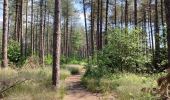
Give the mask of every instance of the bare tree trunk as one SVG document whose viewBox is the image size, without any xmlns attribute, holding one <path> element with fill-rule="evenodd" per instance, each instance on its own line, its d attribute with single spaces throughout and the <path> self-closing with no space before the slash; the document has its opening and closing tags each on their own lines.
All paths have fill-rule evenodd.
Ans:
<svg viewBox="0 0 170 100">
<path fill-rule="evenodd" d="M 161 21 L 162 27 L 163 39 L 164 37 L 163 42 L 164 48 L 166 48 L 166 34 L 164 26 L 164 3 L 163 2 L 165 1 L 161 0 Z"/>
<path fill-rule="evenodd" d="M 93 7 L 94 3 L 93 5 L 93 0 L 91 0 L 91 55 L 93 60 L 94 52 L 94 19 L 95 21 L 94 16 L 94 7 L 93 9 L 94 5 Z"/>
<path fill-rule="evenodd" d="M 125 0 L 125 28 L 128 28 L 128 0 Z"/>
<path fill-rule="evenodd" d="M 23 8 L 23 0 L 21 0 L 20 3 L 20 50 L 21 48 L 20 53 L 21 51 L 21 56 L 25 55 L 24 54 L 24 49 L 23 46 L 24 48 L 23 39 L 23 21 L 22 14 L 23 10 L 22 12 Z"/>
<path fill-rule="evenodd" d="M 45 40 L 46 42 L 46 19 L 47 7 L 47 1 L 45 1 L 44 10 L 45 10 L 44 15 L 44 28 L 43 26 L 44 30 L 43 28 L 44 32 L 44 41 L 43 42 L 45 43 L 43 43 L 46 48 Z M 44 47 L 44 49 L 45 49 L 45 48 Z M 46 54 L 45 53 L 45 55 L 46 55 Z"/>
<path fill-rule="evenodd" d="M 150 0 L 149 3 L 149 15 L 150 23 L 149 21 L 150 25 L 151 37 L 152 44 L 151 42 L 152 46 L 152 51 L 153 61 L 153 65 L 154 63 L 155 54 L 154 51 L 154 44 L 153 39 L 154 41 L 153 36 L 154 38 L 153 34 L 152 23 L 152 11 L 151 6 L 152 0 Z"/>
<path fill-rule="evenodd" d="M 17 42 L 18 38 L 17 40 L 18 34 L 17 32 L 19 31 L 17 30 L 18 28 L 18 0 L 16 0 L 15 4 L 16 2 L 16 4 L 15 8 L 16 6 L 15 11 L 15 25 L 14 38 Z"/>
<path fill-rule="evenodd" d="M 158 65 L 160 62 L 160 58 L 159 60 L 160 56 L 160 43 L 159 39 L 160 41 L 159 36 L 159 27 L 158 22 L 159 24 L 158 15 L 158 2 L 159 1 L 155 0 L 155 56 L 154 61 L 155 59 L 154 65 L 157 70 L 159 66 Z"/>
<path fill-rule="evenodd" d="M 50 18 L 50 13 L 48 11 L 48 19 L 47 32 L 47 54 L 49 54 L 49 30 Z"/>
<path fill-rule="evenodd" d="M 164 0 L 165 6 L 166 17 L 167 29 L 167 34 L 168 48 L 168 68 L 170 68 L 170 0 Z"/>
<path fill-rule="evenodd" d="M 115 6 L 114 12 L 115 16 L 114 15 L 115 19 L 114 17 L 115 20 L 114 22 L 115 24 L 115 28 L 117 25 L 117 0 L 115 0 L 115 4 L 114 2 Z M 107 6 L 109 4 L 109 0 L 107 3 L 108 3 Z"/>
<path fill-rule="evenodd" d="M 100 45 L 99 41 L 100 41 L 99 37 L 100 31 L 100 0 L 97 0 L 97 6 L 98 4 L 97 11 L 97 25 L 96 38 L 96 42 L 97 50 L 101 49 L 100 48 L 99 45 Z"/>
<path fill-rule="evenodd" d="M 26 17 L 25 15 L 26 19 L 26 23 L 25 36 L 25 56 L 27 56 L 27 50 L 28 46 L 27 48 L 28 44 L 28 39 L 27 41 L 28 37 L 28 33 L 27 35 L 28 31 L 27 29 L 28 27 L 28 16 L 27 18 L 28 12 L 28 0 L 26 0 Z"/>
<path fill-rule="evenodd" d="M 8 67 L 7 51 L 8 43 L 8 0 L 4 0 L 3 9 L 3 29 L 2 44 L 2 68 L 4 68 Z"/>
<path fill-rule="evenodd" d="M 124 11 L 123 13 L 124 9 L 122 1 L 121 4 L 121 21 L 120 19 L 121 23 L 121 29 L 123 29 L 123 19 Z"/>
<path fill-rule="evenodd" d="M 102 1 L 104 0 L 101 0 L 100 3 L 100 30 L 99 43 L 100 50 L 102 49 L 103 41 L 102 43 L 103 40 L 103 36 L 102 38 L 103 33 L 102 28 L 103 30 L 103 2 Z"/>
<path fill-rule="evenodd" d="M 61 38 L 60 23 L 60 17 L 61 19 L 60 15 L 61 11 L 61 6 L 60 8 L 61 4 L 61 0 L 55 0 L 55 13 L 54 22 L 54 26 L 53 41 L 53 65 L 52 80 L 52 85 L 58 88 L 60 83 L 59 80 L 60 82 L 60 54 L 61 46 L 60 48 L 61 44 Z"/>
<path fill-rule="evenodd" d="M 44 66 L 44 35 L 43 24 L 44 26 L 43 19 L 43 1 L 45 0 L 41 0 L 40 3 L 40 65 Z"/>
<path fill-rule="evenodd" d="M 135 26 L 136 29 L 137 27 L 137 23 L 138 25 L 137 20 L 137 0 L 134 0 L 134 18 L 135 22 L 134 20 Z"/>
<path fill-rule="evenodd" d="M 38 43 L 39 45 L 38 38 L 38 30 L 39 22 L 38 24 L 39 20 L 39 9 L 37 9 L 37 13 L 36 20 L 37 21 L 36 26 L 36 37 L 35 37 L 36 49 L 35 47 L 36 51 L 35 49 L 37 56 L 38 54 L 38 50 L 39 46 Z"/>
<path fill-rule="evenodd" d="M 87 24 L 86 11 L 85 4 L 85 0 L 83 0 L 83 8 L 84 14 L 85 26 L 86 39 L 86 43 L 87 49 L 86 47 L 87 51 L 86 50 L 87 54 L 87 56 L 89 61 L 89 48 L 88 39 L 88 35 Z"/>
<path fill-rule="evenodd" d="M 32 56 L 34 52 L 33 49 L 33 41 L 34 43 L 33 38 L 33 2 L 35 1 L 31 0 L 31 54 Z M 42 1 L 44 0 L 40 0 Z"/>
</svg>

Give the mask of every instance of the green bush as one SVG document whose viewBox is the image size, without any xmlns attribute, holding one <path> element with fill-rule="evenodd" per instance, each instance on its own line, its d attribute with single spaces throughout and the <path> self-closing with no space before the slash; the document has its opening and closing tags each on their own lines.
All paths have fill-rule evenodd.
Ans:
<svg viewBox="0 0 170 100">
<path fill-rule="evenodd" d="M 80 74 L 80 69 L 76 67 L 69 67 L 68 69 L 71 73 L 73 75 Z"/>
<path fill-rule="evenodd" d="M 157 74 L 149 75 L 144 74 L 140 75 L 141 74 L 123 73 L 115 73 L 113 74 L 108 76 L 104 76 L 99 78 L 89 77 L 91 76 L 85 77 L 83 77 L 81 82 L 87 89 L 93 92 L 99 92 L 103 93 L 112 92 L 112 91 L 116 92 L 120 100 L 147 100 L 156 99 L 156 97 L 148 93 L 144 93 L 140 90 L 143 88 L 152 88 L 157 87 L 156 81 L 157 77 L 159 77 L 163 75 L 165 73 L 161 74 Z"/>
<path fill-rule="evenodd" d="M 142 32 L 140 29 L 136 29 L 128 30 L 128 34 L 124 33 L 126 31 L 118 29 L 115 29 L 113 30 L 108 31 L 108 43 L 102 50 L 97 52 L 97 60 L 96 64 L 98 68 L 97 70 L 100 71 L 99 74 L 106 74 L 109 72 L 108 71 L 112 73 L 120 71 L 122 72 L 125 71 L 131 72 L 135 72 L 138 70 L 146 70 L 152 67 L 145 67 L 146 64 L 151 63 L 151 58 L 153 58 L 149 55 L 146 56 L 141 49 L 141 48 L 145 45 L 140 42 L 143 40 L 139 39 L 139 36 L 142 36 Z M 107 73 L 102 73 L 104 72 L 108 72 Z"/>
<path fill-rule="evenodd" d="M 72 75 L 76 75 L 81 73 L 81 69 L 84 67 L 80 65 L 66 65 L 66 69 L 68 69 Z"/>
<path fill-rule="evenodd" d="M 60 62 L 61 60 L 61 64 L 66 64 L 67 59 L 66 58 L 64 55 L 61 55 Z"/>
<path fill-rule="evenodd" d="M 14 63 L 18 63 L 20 60 L 21 59 L 20 46 L 18 42 L 13 40 L 10 40 L 8 44 L 9 44 L 8 47 L 8 57 L 10 61 Z"/>
<path fill-rule="evenodd" d="M 52 64 L 53 60 L 52 55 L 47 54 L 49 55 L 45 56 L 45 64 L 50 65 Z"/>
</svg>

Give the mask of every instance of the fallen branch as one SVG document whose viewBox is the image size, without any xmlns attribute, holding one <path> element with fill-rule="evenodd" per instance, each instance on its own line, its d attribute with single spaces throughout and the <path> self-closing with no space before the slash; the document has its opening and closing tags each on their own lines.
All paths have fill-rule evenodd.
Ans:
<svg viewBox="0 0 170 100">
<path fill-rule="evenodd" d="M 8 90 L 18 85 L 19 84 L 20 84 L 28 80 L 29 79 L 23 79 L 25 80 L 15 82 L 14 84 L 1 91 L 0 90 L 0 94 L 2 94 Z"/>
</svg>

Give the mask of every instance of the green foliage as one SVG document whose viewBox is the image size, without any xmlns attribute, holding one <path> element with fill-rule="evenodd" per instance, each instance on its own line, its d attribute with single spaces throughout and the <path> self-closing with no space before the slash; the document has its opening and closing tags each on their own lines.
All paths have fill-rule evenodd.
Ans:
<svg viewBox="0 0 170 100">
<path fill-rule="evenodd" d="M 157 86 L 156 81 L 156 79 L 164 74 L 165 73 L 149 75 L 145 74 L 141 74 L 123 73 L 114 73 L 114 74 L 106 76 L 101 77 L 97 79 L 93 77 L 87 76 L 89 77 L 83 77 L 82 80 L 82 84 L 86 86 L 87 89 L 93 92 L 100 92 L 104 93 L 113 91 L 117 93 L 120 100 L 132 100 L 130 99 L 139 100 L 146 100 L 155 99 L 156 97 L 148 93 L 144 93 L 140 90 L 143 88 L 153 88 Z"/>
<path fill-rule="evenodd" d="M 72 34 L 72 39 L 71 43 L 72 41 L 72 46 L 75 51 L 77 51 L 77 50 L 83 46 L 84 44 L 84 40 L 85 42 L 84 37 L 84 28 L 81 26 L 76 26 L 76 30 L 75 28 L 73 35 Z M 74 55 L 78 53 L 76 52 L 75 53 Z"/>
<path fill-rule="evenodd" d="M 72 75 L 80 74 L 80 72 L 78 68 L 74 67 L 69 67 L 71 68 L 68 68 Z"/>
<path fill-rule="evenodd" d="M 70 71 L 70 72 L 72 75 L 76 75 L 81 73 L 82 66 L 78 65 L 69 65 L 65 67 Z"/>
<path fill-rule="evenodd" d="M 134 72 L 138 69 L 145 69 L 145 64 L 151 61 L 150 56 L 145 56 L 141 49 L 143 45 L 141 42 L 141 39 L 140 41 L 139 36 L 142 36 L 142 31 L 138 29 L 139 30 L 128 30 L 128 34 L 124 33 L 125 31 L 126 30 L 115 29 L 110 31 L 109 30 L 108 39 L 108 45 L 106 45 L 103 49 L 103 50 L 98 52 L 98 67 L 100 67 L 99 70 L 101 69 L 105 69 L 112 72 L 123 71 L 129 71 Z"/>
<path fill-rule="evenodd" d="M 69 75 L 70 77 L 70 73 L 71 74 L 69 70 L 63 69 L 61 71 L 61 77 L 60 75 L 61 80 L 65 80 Z"/>
<path fill-rule="evenodd" d="M 53 60 L 51 59 L 53 59 L 52 56 L 52 55 L 47 54 L 49 55 L 45 56 L 45 61 L 44 59 L 45 63 L 45 64 L 50 65 L 51 65 Z"/>
<path fill-rule="evenodd" d="M 17 41 L 11 40 L 9 41 L 8 50 L 8 57 L 10 61 L 14 63 L 18 63 L 21 58 L 20 47 L 19 43 Z"/>
<path fill-rule="evenodd" d="M 67 60 L 65 56 L 63 55 L 61 55 L 60 60 L 61 64 L 66 64 Z"/>
</svg>

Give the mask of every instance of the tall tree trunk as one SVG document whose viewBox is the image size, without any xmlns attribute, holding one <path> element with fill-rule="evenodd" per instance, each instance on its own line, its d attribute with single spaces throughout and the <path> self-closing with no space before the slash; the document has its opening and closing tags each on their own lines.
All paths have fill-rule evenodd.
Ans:
<svg viewBox="0 0 170 100">
<path fill-rule="evenodd" d="M 155 56 L 154 61 L 155 59 L 154 65 L 157 70 L 159 66 L 158 65 L 160 62 L 160 58 L 159 60 L 160 56 L 160 47 L 159 34 L 159 27 L 158 22 L 159 24 L 158 15 L 158 2 L 159 1 L 155 0 Z"/>
<path fill-rule="evenodd" d="M 170 68 L 170 0 L 164 0 L 165 6 L 166 17 L 167 29 L 167 34 L 168 48 L 168 68 Z"/>
<path fill-rule="evenodd" d="M 50 13 L 48 11 L 48 19 L 47 32 L 47 54 L 49 54 L 49 28 L 50 24 L 49 26 L 50 22 Z"/>
<path fill-rule="evenodd" d="M 152 11 L 151 6 L 152 0 L 150 0 L 149 3 L 149 15 L 150 23 L 149 21 L 150 25 L 150 30 L 151 36 L 151 40 L 152 44 L 151 42 L 152 46 L 152 54 L 153 58 L 152 56 L 153 60 L 153 65 L 154 63 L 155 54 L 154 49 L 154 39 L 152 25 Z"/>
<path fill-rule="evenodd" d="M 36 34 L 35 32 L 36 35 L 35 40 L 36 46 L 35 50 L 36 48 L 35 52 L 36 50 L 36 55 L 38 55 L 38 48 L 39 46 L 38 43 L 39 45 L 38 38 L 39 33 L 38 35 L 38 30 L 39 22 L 38 24 L 39 20 L 39 9 L 38 8 L 36 13 L 37 13 L 36 19 L 37 23 L 36 21 Z"/>
<path fill-rule="evenodd" d="M 134 20 L 135 26 L 136 29 L 137 27 L 137 0 L 134 0 L 134 18 L 135 22 Z"/>
<path fill-rule="evenodd" d="M 43 42 L 44 46 L 45 47 L 46 47 L 45 40 L 46 42 L 46 20 L 47 8 L 47 1 L 45 0 L 44 11 L 45 9 L 44 16 L 44 28 L 43 26 L 44 30 L 43 28 L 44 32 L 44 42 L 43 40 L 44 44 Z M 46 48 L 44 48 L 44 49 L 45 49 Z M 46 54 L 45 53 L 45 55 L 46 55 Z"/>
<path fill-rule="evenodd" d="M 28 16 L 27 18 L 28 12 L 28 0 L 26 0 L 26 17 L 25 15 L 26 19 L 26 24 L 25 28 L 26 26 L 25 33 L 25 58 L 27 55 L 27 50 L 28 46 L 27 48 L 28 44 L 28 39 L 27 41 L 28 37 L 28 33 L 27 35 L 28 31 L 27 29 L 28 27 Z"/>
<path fill-rule="evenodd" d="M 91 0 L 91 54 L 93 60 L 94 52 L 94 5 L 93 0 Z"/>
<path fill-rule="evenodd" d="M 124 13 L 123 10 L 124 12 L 123 2 L 121 2 L 121 20 L 120 18 L 121 25 L 121 29 L 123 29 L 123 17 Z"/>
<path fill-rule="evenodd" d="M 101 49 L 100 48 L 99 45 L 100 45 L 99 41 L 101 40 L 99 38 L 100 34 L 99 36 L 100 32 L 100 0 L 97 0 L 97 6 L 98 4 L 97 11 L 97 25 L 96 38 L 96 42 L 97 50 Z"/>
<path fill-rule="evenodd" d="M 115 6 L 114 12 L 115 16 L 114 14 L 115 19 L 114 17 L 115 20 L 114 22 L 115 24 L 115 28 L 117 25 L 117 0 L 115 0 L 115 4 L 114 2 Z M 109 0 L 108 3 L 109 5 Z"/>
<path fill-rule="evenodd" d="M 4 0 L 3 9 L 3 29 L 2 44 L 2 68 L 6 68 L 8 65 L 7 52 L 8 42 L 7 44 L 8 40 L 8 0 Z"/>
<path fill-rule="evenodd" d="M 85 4 L 85 0 L 83 0 L 83 7 L 84 15 L 85 27 L 86 39 L 86 45 L 87 49 L 86 47 L 87 51 L 86 50 L 87 54 L 87 56 L 89 61 L 89 48 L 88 39 L 88 35 L 87 24 L 86 11 Z"/>
<path fill-rule="evenodd" d="M 163 2 L 165 1 L 161 0 L 161 19 L 162 29 L 163 39 L 164 37 L 163 42 L 164 48 L 166 48 L 166 34 L 164 26 L 164 3 Z"/>
<path fill-rule="evenodd" d="M 34 44 L 33 37 L 33 9 L 34 7 L 33 6 L 34 0 L 31 0 L 31 54 L 32 56 L 34 52 L 33 49 L 33 42 Z M 42 1 L 44 0 L 40 0 Z"/>
<path fill-rule="evenodd" d="M 101 0 L 100 3 L 100 32 L 99 41 L 100 51 L 102 49 L 103 41 L 103 36 L 102 38 L 103 33 L 102 28 L 103 30 L 103 0 Z"/>
<path fill-rule="evenodd" d="M 106 3 L 106 19 L 105 32 L 105 44 L 107 45 L 108 42 L 107 39 L 108 26 L 108 16 L 109 4 L 109 0 L 107 0 Z M 116 15 L 115 14 L 115 16 L 116 16 Z M 115 21 L 115 23 L 116 23 L 116 22 Z"/>
<path fill-rule="evenodd" d="M 52 80 L 52 85 L 56 86 L 57 88 L 59 87 L 60 75 L 60 54 L 61 46 L 60 48 L 61 43 L 61 39 L 60 24 L 60 17 L 61 19 L 60 15 L 61 11 L 61 6 L 60 8 L 61 4 L 61 0 L 55 0 L 55 13 L 54 22 L 54 26 L 53 41 L 53 65 Z"/>
<path fill-rule="evenodd" d="M 22 16 L 23 8 L 23 0 L 21 0 L 20 3 L 20 47 L 21 51 L 20 49 L 21 55 L 22 57 L 24 54 L 24 50 L 23 46 L 24 48 L 23 39 L 23 20 Z"/>
<path fill-rule="evenodd" d="M 125 0 L 125 28 L 128 28 L 128 0 Z"/>
<path fill-rule="evenodd" d="M 68 0 L 67 1 L 67 9 L 66 7 L 67 11 L 66 22 L 66 32 L 65 36 L 66 46 L 65 44 L 66 48 L 65 46 L 66 52 L 65 51 L 66 55 L 67 59 L 68 57 L 68 45 L 69 31 L 69 13 L 68 15 L 69 11 L 68 4 Z"/>
<path fill-rule="evenodd" d="M 18 34 L 18 29 L 17 31 L 18 27 L 18 7 L 19 3 L 18 5 L 18 0 L 16 0 L 15 4 L 16 2 L 16 4 L 15 8 L 16 6 L 15 11 L 15 25 L 14 38 L 17 42 L 18 38 L 17 40 Z"/>
<path fill-rule="evenodd" d="M 40 65 L 44 66 L 44 35 L 43 24 L 44 26 L 43 19 L 43 1 L 45 0 L 41 0 L 40 3 Z"/>
</svg>

